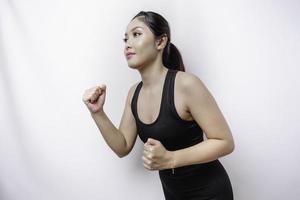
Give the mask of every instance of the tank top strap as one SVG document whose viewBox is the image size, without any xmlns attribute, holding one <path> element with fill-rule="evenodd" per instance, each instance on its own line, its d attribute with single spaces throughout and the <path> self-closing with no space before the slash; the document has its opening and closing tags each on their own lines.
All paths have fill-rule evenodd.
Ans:
<svg viewBox="0 0 300 200">
<path fill-rule="evenodd" d="M 178 70 L 169 69 L 169 78 L 167 80 L 166 85 L 165 102 L 163 102 L 167 105 L 165 107 L 172 110 L 172 106 L 174 106 L 174 88 L 175 80 L 176 72 L 177 74 Z"/>
<path fill-rule="evenodd" d="M 169 112 L 168 108 L 169 96 L 169 92 L 171 81 L 172 76 L 171 69 L 168 69 L 164 82 L 162 93 L 161 102 L 161 107 L 159 113 L 160 118 L 167 116 L 168 116 L 168 110 Z"/>
<path fill-rule="evenodd" d="M 131 109 L 133 114 L 136 120 L 137 118 L 137 98 L 140 91 L 142 85 L 142 81 L 140 81 L 135 90 L 132 98 L 131 105 Z"/>
</svg>

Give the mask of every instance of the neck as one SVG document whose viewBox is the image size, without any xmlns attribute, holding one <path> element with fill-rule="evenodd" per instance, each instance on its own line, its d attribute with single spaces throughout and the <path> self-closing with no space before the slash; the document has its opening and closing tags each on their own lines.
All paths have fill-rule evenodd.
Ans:
<svg viewBox="0 0 300 200">
<path fill-rule="evenodd" d="M 147 89 L 151 89 L 157 86 L 160 86 L 162 81 L 163 81 L 168 70 L 162 63 L 161 61 L 159 62 L 154 62 L 146 66 L 142 67 L 142 69 L 139 69 L 140 75 L 141 73 L 141 77 L 143 84 L 143 88 L 147 90 Z"/>
</svg>

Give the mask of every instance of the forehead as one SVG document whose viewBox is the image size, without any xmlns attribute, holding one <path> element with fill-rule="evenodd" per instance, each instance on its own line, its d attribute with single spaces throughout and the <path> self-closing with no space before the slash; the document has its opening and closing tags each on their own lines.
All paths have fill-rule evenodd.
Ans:
<svg viewBox="0 0 300 200">
<path fill-rule="evenodd" d="M 128 33 L 136 29 L 138 30 L 141 29 L 146 31 L 147 27 L 144 22 L 141 21 L 136 18 L 132 20 L 128 25 L 126 29 L 125 35 L 128 35 Z"/>
</svg>

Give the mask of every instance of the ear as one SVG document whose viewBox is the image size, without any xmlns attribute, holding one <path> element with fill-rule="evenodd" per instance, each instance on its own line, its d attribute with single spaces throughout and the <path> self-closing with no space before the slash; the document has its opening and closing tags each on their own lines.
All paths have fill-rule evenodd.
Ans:
<svg viewBox="0 0 300 200">
<path fill-rule="evenodd" d="M 156 46 L 157 50 L 160 50 L 164 49 L 165 45 L 166 46 L 168 39 L 167 35 L 165 34 L 163 34 L 160 38 L 156 40 Z"/>
</svg>

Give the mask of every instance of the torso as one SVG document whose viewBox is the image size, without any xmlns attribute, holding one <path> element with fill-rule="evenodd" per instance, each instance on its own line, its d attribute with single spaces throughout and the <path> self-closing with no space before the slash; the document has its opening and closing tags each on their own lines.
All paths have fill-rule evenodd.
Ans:
<svg viewBox="0 0 300 200">
<path fill-rule="evenodd" d="M 200 142 L 203 141 L 203 131 L 197 122 L 191 117 L 187 108 L 188 104 L 187 105 L 188 100 L 186 88 L 189 84 L 190 76 L 188 73 L 181 73 L 177 70 L 170 70 L 170 68 L 164 78 L 164 83 L 160 81 L 150 89 L 143 86 L 143 82 L 141 80 L 134 89 L 134 93 L 131 102 L 131 110 L 136 123 L 137 131 L 139 138 L 145 143 L 149 137 L 160 141 L 167 150 L 176 150 L 188 147 Z M 176 82 L 176 88 L 175 85 L 175 80 Z"/>
<path fill-rule="evenodd" d="M 157 119 L 159 112 L 162 97 L 163 81 L 158 88 L 153 89 L 153 91 L 145 91 L 141 88 L 139 96 L 137 103 L 138 111 L 138 115 L 141 121 L 142 121 L 147 124 L 154 122 L 156 118 Z M 193 120 L 193 118 L 189 111 L 186 103 L 186 99 L 184 96 L 182 82 L 181 80 L 184 78 L 185 72 L 180 71 L 179 70 L 175 79 L 174 90 L 174 99 L 175 107 L 178 113 L 181 118 L 188 121 Z"/>
<path fill-rule="evenodd" d="M 165 148 L 170 151 L 174 151 L 186 148 L 198 144 L 203 141 L 203 131 L 196 121 L 193 119 L 188 110 L 187 103 L 188 96 L 184 90 L 186 84 L 190 77 L 187 72 L 175 71 L 171 70 L 164 88 L 164 95 L 162 98 L 163 82 L 153 90 L 143 90 L 143 85 L 141 81 L 135 88 L 131 105 L 131 109 L 136 122 L 138 135 L 145 144 L 149 137 L 160 141 Z M 222 164 L 217 159 L 210 162 L 183 166 L 173 169 L 163 169 L 159 170 L 159 175 L 166 199 L 191 199 L 196 197 L 199 199 L 217 199 L 217 194 L 222 199 L 228 199 L 232 200 L 232 190 L 228 176 Z M 160 100 L 164 99 L 162 108 Z M 158 117 L 160 111 L 160 117 Z"/>
</svg>

